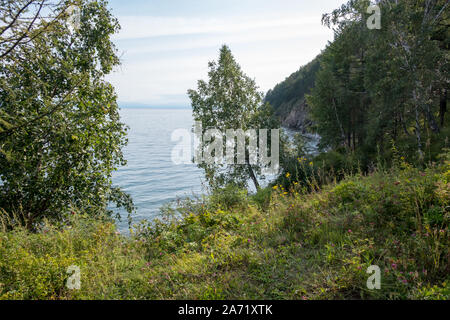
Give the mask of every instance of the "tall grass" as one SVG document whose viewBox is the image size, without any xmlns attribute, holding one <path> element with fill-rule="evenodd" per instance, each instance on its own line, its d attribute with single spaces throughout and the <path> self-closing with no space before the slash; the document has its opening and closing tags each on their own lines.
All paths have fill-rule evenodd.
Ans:
<svg viewBox="0 0 450 320">
<path fill-rule="evenodd" d="M 449 222 L 450 160 L 448 151 L 439 162 L 421 170 L 410 165 L 401 156 L 391 169 L 375 170 L 365 175 L 355 172 L 348 174 L 340 181 L 331 179 L 326 182 L 313 178 L 301 184 L 293 174 L 286 178 L 289 184 L 272 186 L 253 195 L 234 188 L 227 188 L 210 197 L 182 202 L 172 209 L 168 208 L 163 218 L 136 226 L 130 236 L 120 236 L 111 220 L 93 220 L 78 214 L 73 215 L 66 224 L 57 227 L 45 223 L 35 234 L 19 227 L 0 231 L 0 298 L 5 299 L 449 299 Z M 369 290 L 365 284 L 369 275 L 365 272 L 372 264 L 381 268 L 381 290 Z M 77 265 L 81 270 L 81 290 L 67 289 L 67 267 Z"/>
</svg>

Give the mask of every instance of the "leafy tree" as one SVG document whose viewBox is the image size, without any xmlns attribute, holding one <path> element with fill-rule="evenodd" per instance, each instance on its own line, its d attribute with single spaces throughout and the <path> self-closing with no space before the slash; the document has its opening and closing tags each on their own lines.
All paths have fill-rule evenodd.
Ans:
<svg viewBox="0 0 450 320">
<path fill-rule="evenodd" d="M 110 38 L 119 28 L 119 24 L 107 9 L 107 2 L 83 0 L 75 1 L 15 1 L 5 0 L 0 2 L 1 21 L 0 36 L 0 113 L 3 121 L 8 124 L 0 126 L 0 207 L 12 217 L 15 223 L 21 223 L 31 229 L 43 218 L 61 220 L 69 212 L 79 210 L 91 215 L 105 214 L 110 200 L 132 212 L 133 208 L 131 198 L 119 189 L 112 186 L 111 174 L 119 166 L 125 164 L 121 149 L 126 143 L 126 127 L 120 121 L 114 88 L 103 79 L 120 62 Z M 68 24 L 67 7 L 74 5 L 80 7 L 80 27 L 75 29 Z"/>
<path fill-rule="evenodd" d="M 254 80 L 243 73 L 228 47 L 224 45 L 220 50 L 219 61 L 209 63 L 209 81 L 198 80 L 198 89 L 187 91 L 192 103 L 194 119 L 202 123 L 203 131 L 207 129 L 217 129 L 224 133 L 229 129 L 233 130 L 266 129 L 278 128 L 278 124 L 272 115 L 272 109 L 268 103 L 263 103 L 263 94 L 259 92 Z M 258 175 L 261 174 L 261 167 L 250 164 L 248 151 L 246 151 L 245 160 L 246 164 L 240 164 L 228 165 L 224 163 L 209 164 L 203 163 L 198 166 L 205 169 L 207 181 L 214 189 L 231 183 L 241 186 L 247 186 L 247 182 L 250 178 L 258 190 L 259 188 Z"/>
</svg>

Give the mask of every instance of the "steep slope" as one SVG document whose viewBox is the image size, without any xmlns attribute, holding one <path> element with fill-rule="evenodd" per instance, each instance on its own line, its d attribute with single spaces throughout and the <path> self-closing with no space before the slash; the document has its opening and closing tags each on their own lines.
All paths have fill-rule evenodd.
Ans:
<svg viewBox="0 0 450 320">
<path fill-rule="evenodd" d="M 309 115 L 309 109 L 305 100 L 305 95 L 309 93 L 315 82 L 315 77 L 320 65 L 320 55 L 306 65 L 301 67 L 299 70 L 291 75 L 282 82 L 278 84 L 271 90 L 267 94 L 265 100 L 270 103 L 281 120 L 283 125 L 290 128 L 305 130 L 312 124 Z"/>
</svg>

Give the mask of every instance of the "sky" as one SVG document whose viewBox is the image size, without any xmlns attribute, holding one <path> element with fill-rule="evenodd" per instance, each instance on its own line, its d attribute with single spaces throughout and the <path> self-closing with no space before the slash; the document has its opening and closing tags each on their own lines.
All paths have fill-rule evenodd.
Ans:
<svg viewBox="0 0 450 320">
<path fill-rule="evenodd" d="M 187 89 L 196 89 L 198 79 L 207 79 L 208 61 L 217 60 L 221 45 L 227 44 L 244 72 L 254 79 L 262 92 L 266 92 L 318 55 L 333 38 L 333 32 L 321 24 L 322 13 L 330 12 L 347 1 L 344 0 L 185 0 L 109 0 L 109 6 L 121 25 L 121 31 L 112 38 L 117 47 L 121 65 L 106 79 L 114 85 L 118 94 L 118 99 L 120 107 L 190 107 Z"/>
</svg>

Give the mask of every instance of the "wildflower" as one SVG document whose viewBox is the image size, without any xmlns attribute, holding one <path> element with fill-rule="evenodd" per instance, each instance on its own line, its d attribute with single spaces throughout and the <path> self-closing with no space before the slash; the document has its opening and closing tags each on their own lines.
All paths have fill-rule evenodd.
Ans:
<svg viewBox="0 0 450 320">
<path fill-rule="evenodd" d="M 352 233 L 352 230 L 350 229 L 349 228 L 348 233 Z"/>
<path fill-rule="evenodd" d="M 278 186 L 274 186 L 273 189 L 273 190 L 277 190 L 278 188 Z"/>
<path fill-rule="evenodd" d="M 393 269 L 397 269 L 397 265 L 398 264 L 392 263 L 392 265 L 391 265 Z"/>
<path fill-rule="evenodd" d="M 289 173 L 288 173 L 286 174 L 286 178 L 288 178 L 292 175 Z"/>
<path fill-rule="evenodd" d="M 309 165 L 312 166 L 313 166 L 313 162 L 310 162 Z"/>
<path fill-rule="evenodd" d="M 405 279 L 404 279 L 401 281 L 405 284 L 407 284 L 409 282 Z"/>
</svg>

